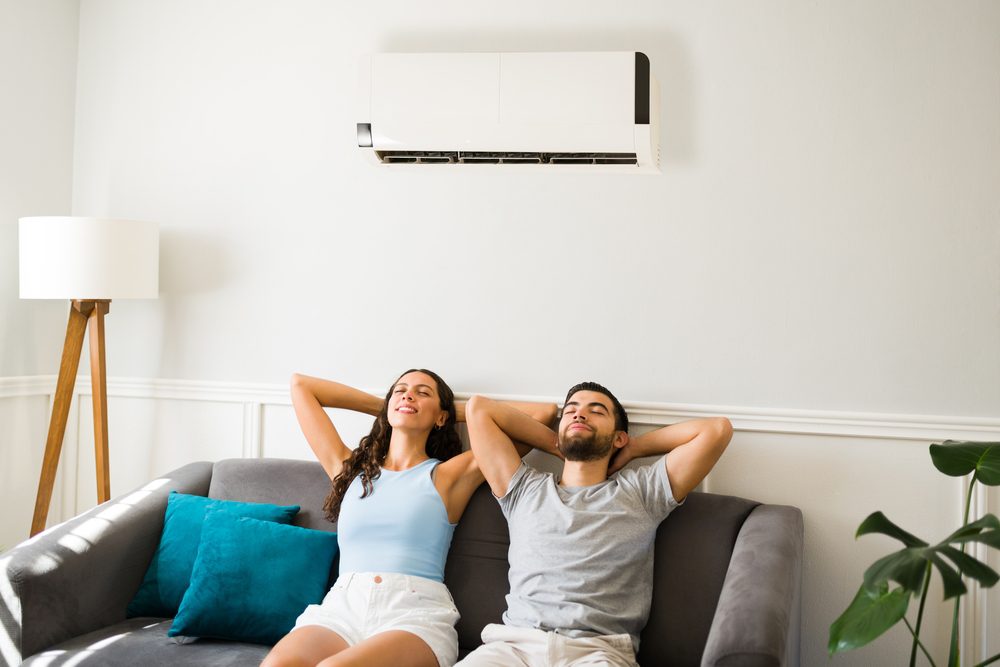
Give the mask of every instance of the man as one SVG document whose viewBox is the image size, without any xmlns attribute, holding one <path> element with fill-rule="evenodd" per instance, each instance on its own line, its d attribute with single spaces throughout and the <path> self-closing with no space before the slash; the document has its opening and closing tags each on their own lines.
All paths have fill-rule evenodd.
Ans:
<svg viewBox="0 0 1000 667">
<path fill-rule="evenodd" d="M 610 391 L 596 383 L 584 382 L 569 389 L 556 435 L 536 421 L 499 402 L 477 396 L 468 401 L 466 415 L 472 449 L 510 527 L 510 588 L 502 624 L 487 625 L 482 634 L 484 644 L 459 664 L 469 667 L 495 666 L 594 665 L 634 666 L 638 637 L 648 618 L 653 578 L 653 545 L 657 526 L 705 476 L 721 456 L 731 437 L 733 427 L 725 417 L 681 422 L 630 439 L 626 412 Z M 540 428 L 548 431 L 564 460 L 561 478 L 542 473 L 522 463 L 512 441 L 539 441 Z M 622 467 L 633 458 L 664 454 L 649 466 L 626 470 Z"/>
</svg>

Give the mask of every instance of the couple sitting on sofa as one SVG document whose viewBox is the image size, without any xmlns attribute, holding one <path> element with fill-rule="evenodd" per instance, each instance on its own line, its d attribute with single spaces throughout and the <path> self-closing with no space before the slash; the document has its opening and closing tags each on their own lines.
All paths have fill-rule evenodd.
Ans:
<svg viewBox="0 0 1000 667">
<path fill-rule="evenodd" d="M 296 415 L 306 438 L 333 483 L 324 507 L 330 520 L 337 521 L 341 554 L 339 578 L 321 603 L 305 609 L 291 632 L 274 647 L 262 665 L 400 665 L 451 667 L 457 659 L 457 611 L 442 578 L 453 531 L 476 487 L 487 480 L 510 526 L 510 592 L 502 624 L 489 625 L 482 632 L 483 645 L 466 657 L 461 665 L 634 665 L 639 635 L 649 613 L 655 531 L 659 524 L 710 471 L 731 439 L 731 426 L 725 418 L 681 422 L 630 439 L 627 417 L 619 401 L 605 388 L 589 381 L 572 387 L 567 396 L 557 434 L 548 428 L 556 413 L 556 405 L 499 402 L 476 396 L 464 405 L 456 404 L 452 391 L 435 373 L 411 369 L 394 382 L 384 400 L 340 384 L 300 375 L 293 376 L 291 392 Z M 377 416 L 371 432 L 353 451 L 344 444 L 323 407 L 350 409 Z M 561 479 L 537 471 L 520 460 L 533 447 L 565 459 Z M 658 454 L 665 455 L 649 466 L 622 471 L 629 459 Z M 466 420 L 472 449 L 464 454 L 454 423 Z"/>
</svg>

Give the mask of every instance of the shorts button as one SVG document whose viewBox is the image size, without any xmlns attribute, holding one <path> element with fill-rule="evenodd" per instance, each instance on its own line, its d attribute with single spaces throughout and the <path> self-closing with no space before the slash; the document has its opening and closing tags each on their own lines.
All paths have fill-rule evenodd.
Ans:
<svg viewBox="0 0 1000 667">
<path fill-rule="evenodd" d="M 374 583 L 379 584 L 383 581 L 382 580 L 381 576 L 376 575 L 374 578 Z"/>
</svg>

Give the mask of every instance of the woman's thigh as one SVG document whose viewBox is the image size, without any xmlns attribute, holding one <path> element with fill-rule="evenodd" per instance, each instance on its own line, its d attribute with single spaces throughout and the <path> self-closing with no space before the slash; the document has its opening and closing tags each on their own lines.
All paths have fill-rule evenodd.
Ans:
<svg viewBox="0 0 1000 667">
<path fill-rule="evenodd" d="M 320 662 L 318 667 L 438 667 L 438 660 L 428 644 L 412 633 L 400 630 L 390 630 L 372 636 Z"/>
<path fill-rule="evenodd" d="M 336 632 L 320 626 L 305 626 L 293 630 L 276 644 L 268 654 L 260 667 L 295 667 L 300 665 L 312 667 L 327 658 L 343 651 L 348 648 L 348 643 Z"/>
</svg>

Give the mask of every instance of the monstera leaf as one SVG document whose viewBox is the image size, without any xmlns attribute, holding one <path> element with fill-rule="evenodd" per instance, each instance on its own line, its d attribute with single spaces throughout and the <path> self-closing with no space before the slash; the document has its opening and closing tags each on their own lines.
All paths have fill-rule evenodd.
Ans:
<svg viewBox="0 0 1000 667">
<path fill-rule="evenodd" d="M 828 650 L 832 654 L 860 647 L 877 638 L 903 619 L 912 597 L 919 596 L 920 603 L 916 626 L 909 628 L 913 636 L 909 666 L 914 667 L 918 646 L 933 664 L 933 660 L 919 639 L 924 606 L 928 592 L 927 584 L 934 569 L 941 575 L 945 599 L 955 598 L 948 666 L 955 667 L 959 664 L 958 627 L 959 598 L 968 590 L 964 578 L 974 581 L 982 588 L 989 588 L 1000 582 L 1000 575 L 985 563 L 962 550 L 966 544 L 976 543 L 1000 550 L 1000 519 L 991 513 L 968 523 L 973 487 L 977 481 L 990 486 L 1000 486 L 1000 442 L 949 441 L 929 446 L 933 464 L 942 473 L 955 477 L 971 476 L 964 516 L 967 523 L 940 542 L 932 545 L 901 528 L 880 512 L 871 513 L 859 527 L 855 537 L 868 534 L 881 534 L 902 542 L 903 548 L 876 561 L 864 572 L 864 581 L 850 605 L 830 627 Z M 1000 661 L 1000 653 L 978 663 L 978 667 Z M 896 582 L 899 586 L 890 591 L 890 582 Z"/>
<path fill-rule="evenodd" d="M 857 531 L 857 536 L 875 533 L 891 536 L 903 543 L 906 547 L 876 561 L 865 571 L 863 587 L 870 593 L 875 593 L 890 581 L 898 583 L 905 592 L 920 595 L 923 578 L 928 564 L 932 565 L 941 575 L 946 600 L 966 593 L 967 588 L 961 579 L 963 575 L 974 579 L 985 587 L 992 587 L 1000 577 L 991 567 L 951 545 L 969 542 L 982 542 L 990 545 L 1000 537 L 1000 521 L 993 514 L 989 514 L 955 532 L 937 545 L 931 545 L 896 525 L 881 512 L 875 512 L 864 520 Z"/>
<path fill-rule="evenodd" d="M 929 447 L 933 463 L 938 470 L 946 475 L 959 477 L 975 472 L 974 480 L 990 486 L 1000 485 L 1000 442 L 977 442 L 948 440 L 940 444 L 934 444 Z"/>
<path fill-rule="evenodd" d="M 911 594 L 901 588 L 890 591 L 887 584 L 883 583 L 873 592 L 862 584 L 851 604 L 831 626 L 828 647 L 830 655 L 839 652 L 861 647 L 879 637 L 902 619 L 908 607 Z"/>
</svg>

